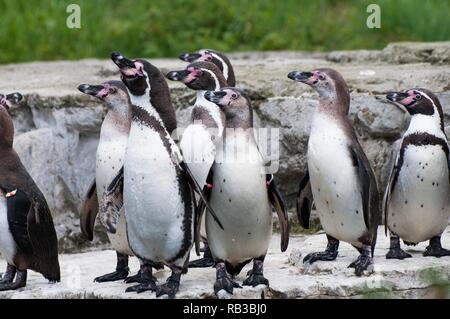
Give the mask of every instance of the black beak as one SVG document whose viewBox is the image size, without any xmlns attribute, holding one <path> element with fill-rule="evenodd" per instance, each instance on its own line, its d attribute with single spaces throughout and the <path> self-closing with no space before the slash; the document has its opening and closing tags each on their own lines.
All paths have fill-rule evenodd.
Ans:
<svg viewBox="0 0 450 319">
<path fill-rule="evenodd" d="M 111 54 L 111 58 L 114 63 L 122 70 L 124 69 L 135 68 L 134 62 L 125 57 L 119 52 L 114 52 Z"/>
<path fill-rule="evenodd" d="M 186 78 L 190 73 L 190 72 L 186 70 L 181 70 L 183 71 L 173 71 L 169 72 L 166 76 L 169 80 L 176 81 L 180 81 Z"/>
<path fill-rule="evenodd" d="M 223 91 L 206 91 L 204 95 L 207 100 L 211 102 L 216 104 L 220 103 L 221 99 L 227 95 L 227 93 Z"/>
<path fill-rule="evenodd" d="M 408 93 L 404 92 L 388 92 L 386 96 L 387 99 L 394 102 L 399 102 L 408 97 L 409 97 Z"/>
<path fill-rule="evenodd" d="M 23 98 L 22 94 L 21 94 L 17 92 L 10 94 L 6 95 L 6 100 L 7 100 L 13 104 L 15 104 L 19 103 L 22 99 Z"/>
<path fill-rule="evenodd" d="M 314 75 L 312 74 L 314 73 L 308 72 L 293 71 L 288 74 L 288 78 L 295 81 L 301 82 L 305 82 Z"/>
<path fill-rule="evenodd" d="M 104 87 L 100 85 L 94 85 L 84 84 L 80 84 L 78 88 L 80 92 L 93 96 L 97 96 L 97 95 Z"/>
<path fill-rule="evenodd" d="M 197 53 L 182 53 L 179 57 L 179 59 L 190 63 L 195 61 L 201 57 L 201 54 Z"/>
</svg>

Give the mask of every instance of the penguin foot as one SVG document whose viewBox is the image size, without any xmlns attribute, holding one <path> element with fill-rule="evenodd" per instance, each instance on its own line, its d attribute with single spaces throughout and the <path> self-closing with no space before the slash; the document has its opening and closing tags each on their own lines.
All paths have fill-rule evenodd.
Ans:
<svg viewBox="0 0 450 319">
<path fill-rule="evenodd" d="M 259 273 L 253 272 L 244 280 L 243 285 L 246 286 L 250 286 L 255 287 L 259 285 L 264 285 L 269 286 L 269 282 L 267 278 L 264 277 L 262 273 Z"/>
<path fill-rule="evenodd" d="M 171 299 L 175 298 L 176 293 L 178 292 L 180 283 L 177 281 L 170 278 L 169 278 L 166 283 L 157 287 L 156 288 L 155 293 L 156 291 L 156 297 L 160 297 L 161 296 L 166 295 Z"/>
<path fill-rule="evenodd" d="M 367 271 L 372 272 L 373 270 L 373 260 L 370 256 L 360 255 L 357 259 L 348 266 L 349 268 L 353 268 L 355 269 L 355 273 L 357 276 L 361 276 L 366 269 Z"/>
<path fill-rule="evenodd" d="M 123 280 L 127 278 L 129 273 L 129 269 L 127 266 L 127 268 L 115 271 L 115 272 L 108 274 L 103 275 L 98 277 L 94 279 L 94 282 L 99 282 L 97 283 L 105 282 L 109 282 L 114 281 Z"/>
<path fill-rule="evenodd" d="M 215 264 L 214 260 L 211 258 L 207 257 L 203 257 L 203 258 L 189 262 L 189 268 L 202 268 L 213 267 Z"/>
<path fill-rule="evenodd" d="M 132 276 L 129 276 L 124 279 L 124 282 L 128 284 L 133 283 L 144 283 L 144 281 L 141 275 L 141 271 L 138 271 L 138 273 Z M 154 277 L 153 278 L 154 280 Z"/>
<path fill-rule="evenodd" d="M 127 292 L 131 292 L 142 293 L 146 291 L 156 291 L 157 286 L 156 285 L 155 281 L 151 280 L 134 286 L 129 287 L 124 291 Z"/>
<path fill-rule="evenodd" d="M 390 248 L 387 254 L 386 255 L 386 259 L 399 259 L 401 260 L 406 258 L 410 258 L 413 256 L 400 248 L 396 249 Z"/>
<path fill-rule="evenodd" d="M 26 283 L 24 282 L 9 282 L 4 283 L 1 283 L 0 286 L 0 291 L 16 290 L 26 286 Z"/>
<path fill-rule="evenodd" d="M 423 256 L 428 257 L 436 257 L 438 258 L 446 256 L 450 256 L 450 250 L 445 249 L 441 247 L 438 247 L 428 246 L 423 254 Z"/>
<path fill-rule="evenodd" d="M 338 252 L 336 251 L 324 251 L 326 252 L 321 252 L 311 253 L 304 257 L 303 262 L 304 264 L 307 263 L 311 264 L 317 261 L 332 261 L 336 259 L 337 258 Z"/>
<path fill-rule="evenodd" d="M 230 294 L 233 294 L 233 288 L 243 288 L 238 283 L 233 281 L 229 276 L 224 276 L 220 278 L 217 278 L 216 282 L 214 284 L 214 291 L 217 297 L 219 290 L 224 290 Z"/>
<path fill-rule="evenodd" d="M 5 274 L 5 278 L 4 278 L 2 283 L 0 283 L 0 291 L 16 290 L 26 286 L 27 276 L 27 272 L 26 270 L 24 271 L 17 271 L 16 281 L 14 282 L 12 281 L 14 277 L 14 276 L 11 278 L 7 276 L 8 272 Z"/>
</svg>

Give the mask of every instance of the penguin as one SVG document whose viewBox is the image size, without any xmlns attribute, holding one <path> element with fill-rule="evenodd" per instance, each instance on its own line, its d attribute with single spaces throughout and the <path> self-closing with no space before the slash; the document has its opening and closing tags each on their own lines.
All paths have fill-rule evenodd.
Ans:
<svg viewBox="0 0 450 319">
<path fill-rule="evenodd" d="M 208 91 L 204 94 L 206 99 L 218 105 L 225 114 L 226 118 L 226 135 L 223 140 L 223 147 L 218 147 L 216 159 L 211 169 L 212 189 L 209 202 L 223 225 L 224 229 L 220 229 L 210 215 L 206 215 L 206 229 L 209 245 L 216 264 L 216 281 L 214 285 L 214 291 L 217 295 L 222 289 L 231 294 L 234 288 L 241 286 L 231 279 L 239 273 L 246 264 L 253 260 L 253 267 L 242 284 L 255 287 L 260 284 L 269 285 L 269 281 L 264 277 L 263 266 L 272 234 L 272 205 L 276 211 L 281 225 L 281 251 L 286 251 L 289 240 L 289 229 L 287 211 L 284 201 L 278 190 L 271 174 L 266 174 L 262 156 L 259 151 L 253 132 L 253 116 L 250 99 L 244 92 L 236 88 L 225 87 L 217 91 Z"/>
<path fill-rule="evenodd" d="M 26 286 L 28 268 L 40 273 L 52 283 L 60 281 L 60 268 L 58 258 L 57 238 L 51 214 L 44 196 L 23 165 L 18 155 L 13 148 L 14 126 L 11 118 L 8 112 L 9 108 L 18 103 L 22 98 L 20 92 L 6 95 L 0 94 L 0 223 L 0 252 L 7 262 L 6 272 L 0 282 L 0 291 L 15 290 Z"/>
<path fill-rule="evenodd" d="M 127 88 L 121 81 L 110 81 L 97 85 L 82 84 L 78 88 L 81 92 L 95 97 L 103 101 L 109 110 L 101 126 L 99 143 L 96 154 L 96 177 L 89 190 L 80 217 L 80 227 L 84 233 L 92 242 L 95 222 L 99 207 L 98 198 L 102 199 L 104 192 L 117 175 L 123 165 L 123 160 L 126 148 L 131 122 L 131 108 Z M 107 282 L 125 279 L 126 283 L 136 282 L 140 281 L 139 273 L 135 276 L 128 277 L 129 271 L 128 262 L 129 256 L 134 256 L 129 246 L 126 233 L 124 212 L 123 209 L 117 212 L 117 229 L 116 233 L 106 232 L 112 247 L 116 252 L 117 258 L 116 271 L 93 279 L 96 282 Z M 100 218 L 101 223 L 108 229 L 108 216 L 101 215 Z"/>
<path fill-rule="evenodd" d="M 211 188 L 211 182 L 207 182 L 208 175 L 216 154 L 216 146 L 222 138 L 223 130 L 225 126 L 225 118 L 224 114 L 217 105 L 205 99 L 204 94 L 208 89 L 214 91 L 226 86 L 226 81 L 221 71 L 215 64 L 208 62 L 195 62 L 188 65 L 184 70 L 178 71 L 171 71 L 165 76 L 170 80 L 183 82 L 188 88 L 195 90 L 197 94 L 191 117 L 192 121 L 190 125 L 184 130 L 180 144 L 180 148 L 182 152 L 184 160 L 189 167 L 199 185 L 203 187 L 204 192 L 208 199 Z M 201 259 L 190 262 L 188 267 L 210 267 L 214 265 L 214 261 L 209 250 L 204 227 L 204 217 L 195 223 L 201 228 L 201 235 L 204 247 L 204 255 Z"/>
<path fill-rule="evenodd" d="M 450 217 L 449 202 L 450 187 L 449 178 L 449 150 L 447 138 L 444 129 L 444 119 L 442 107 L 437 97 L 427 89 L 416 88 L 400 92 L 391 92 L 387 94 L 387 99 L 403 106 L 411 116 L 410 124 L 402 139 L 400 149 L 396 157 L 395 164 L 391 172 L 384 199 L 385 228 L 390 230 L 390 248 L 386 256 L 387 259 L 401 259 L 413 257 L 400 248 L 400 238 L 408 245 L 415 245 L 420 242 L 429 240 L 429 245 L 422 255 L 438 257 L 450 256 L 450 251 L 441 247 L 441 236 L 447 225 Z"/>
<path fill-rule="evenodd" d="M 207 203 L 199 186 L 183 159 L 179 149 L 167 130 L 163 116 L 172 123 L 177 121 L 166 116 L 174 113 L 168 86 L 160 70 L 146 60 L 131 60 L 116 51 L 110 56 L 120 70 L 123 83 L 127 86 L 131 102 L 132 119 L 122 173 L 105 192 L 104 197 L 113 193 L 116 188 L 119 194 L 123 193 L 123 204 L 125 211 L 126 230 L 130 247 L 135 255 L 146 262 L 150 268 L 141 270 L 151 278 L 151 268 L 165 265 L 169 267 L 172 273 L 165 284 L 157 286 L 154 279 L 129 288 L 125 291 L 155 291 L 157 296 L 167 295 L 173 299 L 179 288 L 181 274 L 186 268 L 194 239 L 195 202 L 193 193 L 194 189 L 200 194 L 202 199 Z"/>
<path fill-rule="evenodd" d="M 327 236 L 328 244 L 325 252 L 307 254 L 303 260 L 304 264 L 311 264 L 318 260 L 329 261 L 335 260 L 338 254 L 339 241 L 348 242 L 356 248 L 360 254 L 357 260 L 351 263 L 349 267 L 354 268 L 356 276 L 361 276 L 366 269 L 370 273 L 373 269 L 373 254 L 376 242 L 377 230 L 381 217 L 380 203 L 376 180 L 367 158 L 357 138 L 348 116 L 350 97 L 347 85 L 341 74 L 332 69 L 325 68 L 315 70 L 311 72 L 290 72 L 287 76 L 291 79 L 308 85 L 317 91 L 319 95 L 319 105 L 313 116 L 308 144 L 308 168 L 301 180 L 297 200 L 297 211 L 299 219 L 303 227 L 308 228 L 311 207 L 314 200 L 322 227 Z"/>
<path fill-rule="evenodd" d="M 224 53 L 208 49 L 202 49 L 198 51 L 193 53 L 183 53 L 178 57 L 182 60 L 190 63 L 198 61 L 204 61 L 214 63 L 222 72 L 227 82 L 229 87 L 234 87 L 236 84 L 234 70 L 228 57 Z"/>
</svg>

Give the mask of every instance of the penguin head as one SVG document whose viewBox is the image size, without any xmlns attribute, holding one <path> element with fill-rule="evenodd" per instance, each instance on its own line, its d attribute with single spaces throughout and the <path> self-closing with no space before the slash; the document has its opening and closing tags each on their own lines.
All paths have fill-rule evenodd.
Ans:
<svg viewBox="0 0 450 319">
<path fill-rule="evenodd" d="M 310 86 L 319 93 L 320 99 L 334 102 L 329 104 L 333 109 L 337 104 L 344 113 L 348 113 L 348 109 L 350 105 L 350 93 L 344 79 L 340 73 L 335 70 L 327 68 L 320 69 L 317 69 L 310 72 L 293 71 L 288 74 L 288 78 L 295 81 L 303 83 Z"/>
<path fill-rule="evenodd" d="M 341 74 L 335 70 L 328 68 L 322 68 L 307 72 L 293 71 L 288 74 L 288 78 L 298 82 L 304 83 L 315 89 L 319 94 L 320 97 L 324 99 L 331 99 L 343 97 L 346 101 L 340 101 L 346 104 L 350 103 L 349 102 L 349 96 L 347 102 L 345 97 L 349 94 L 349 91 L 345 81 Z"/>
<path fill-rule="evenodd" d="M 221 60 L 224 60 L 223 57 L 227 58 L 221 53 L 213 50 L 207 49 L 202 49 L 197 52 L 191 53 L 182 53 L 179 57 L 181 60 L 192 63 L 193 62 L 199 61 L 210 62 L 216 65 L 222 71 L 224 68 L 223 64 Z"/>
<path fill-rule="evenodd" d="M 6 95 L 0 94 L 0 105 L 6 109 L 7 110 L 8 110 L 13 106 L 17 104 L 21 101 L 23 97 L 21 93 L 16 92 Z"/>
<path fill-rule="evenodd" d="M 202 49 L 198 51 L 193 53 L 183 53 L 178 57 L 182 60 L 190 63 L 199 61 L 208 62 L 215 64 L 223 74 L 225 79 L 228 83 L 229 86 L 235 86 L 235 82 L 234 71 L 230 61 L 226 55 L 221 52 L 209 49 Z"/>
<path fill-rule="evenodd" d="M 130 91 L 130 93 L 136 96 L 141 96 L 151 89 L 150 81 L 149 77 L 150 77 L 156 73 L 159 73 L 159 70 L 147 61 L 141 59 L 131 60 L 127 58 L 118 52 L 112 52 L 111 57 L 112 61 L 119 67 L 121 74 L 121 79 Z"/>
<path fill-rule="evenodd" d="M 425 89 L 419 88 L 414 89 L 406 90 L 398 92 L 389 92 L 386 96 L 387 99 L 393 102 L 397 103 L 401 105 L 412 115 L 418 114 L 427 115 L 434 115 L 436 111 L 442 114 L 442 108 L 439 101 L 435 95 L 430 91 Z"/>
<path fill-rule="evenodd" d="M 226 87 L 216 91 L 207 91 L 204 95 L 207 100 L 214 103 L 219 106 L 221 110 L 225 113 L 227 120 L 231 119 L 237 119 L 241 121 L 246 122 L 250 125 L 252 124 L 252 113 L 251 102 L 249 98 L 245 92 L 239 89 L 230 87 Z M 241 127 L 245 127 L 242 124 Z"/>
<path fill-rule="evenodd" d="M 194 90 L 217 90 L 221 87 L 226 86 L 226 81 L 222 73 L 216 65 L 212 63 L 208 62 L 195 62 L 188 65 L 184 70 L 178 71 L 172 71 L 167 74 L 166 77 L 171 80 L 175 81 L 179 81 L 183 83 L 188 87 Z"/>
<path fill-rule="evenodd" d="M 81 84 L 78 88 L 81 92 L 95 97 L 105 102 L 107 107 L 111 109 L 116 109 L 120 108 L 124 106 L 128 107 L 130 101 L 126 86 L 122 82 L 118 81 L 110 81 L 100 84 L 102 85 L 97 85 Z"/>
</svg>

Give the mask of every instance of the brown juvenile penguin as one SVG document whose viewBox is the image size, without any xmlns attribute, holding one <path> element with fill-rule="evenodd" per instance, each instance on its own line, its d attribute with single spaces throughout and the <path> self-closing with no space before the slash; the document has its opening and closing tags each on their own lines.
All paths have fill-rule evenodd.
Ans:
<svg viewBox="0 0 450 319">
<path fill-rule="evenodd" d="M 314 200 L 321 223 L 328 239 L 328 245 L 325 252 L 313 253 L 307 255 L 302 262 L 310 264 L 318 260 L 324 260 L 328 261 L 336 259 L 340 240 L 350 243 L 361 253 L 358 259 L 349 266 L 355 268 L 356 275 L 360 276 L 365 269 L 373 268 L 373 252 L 375 247 L 377 231 L 381 216 L 381 211 L 379 207 L 379 197 L 376 180 L 367 158 L 359 143 L 348 116 L 350 101 L 349 91 L 344 79 L 337 71 L 330 69 L 318 69 L 311 72 L 292 72 L 287 76 L 293 80 L 307 84 L 316 90 L 319 94 L 319 105 L 313 117 L 310 137 L 308 143 L 308 168 L 301 183 L 297 203 L 299 219 L 304 227 L 308 229 L 311 206 Z"/>
<path fill-rule="evenodd" d="M 0 251 L 8 264 L 6 272 L 0 283 L 0 291 L 20 289 L 26 285 L 28 268 L 38 272 L 51 282 L 60 281 L 60 270 L 58 258 L 57 238 L 51 214 L 45 198 L 21 162 L 19 157 L 13 148 L 14 126 L 8 110 L 22 99 L 22 95 L 18 93 L 6 95 L 0 94 L 0 219 Z"/>
</svg>

